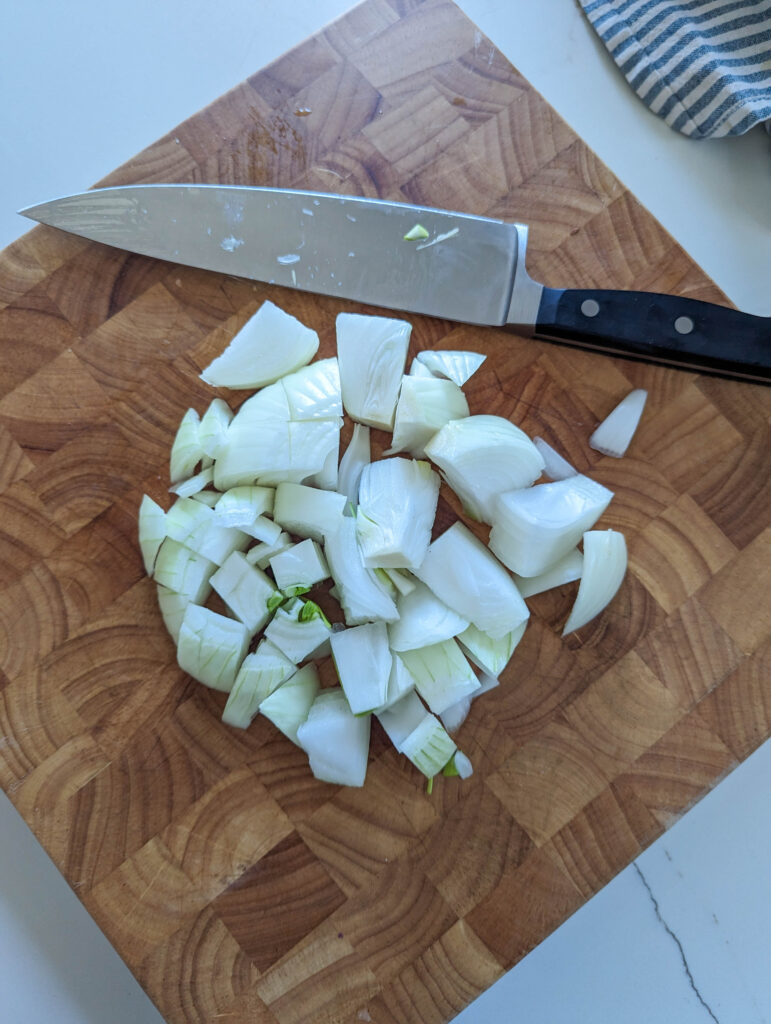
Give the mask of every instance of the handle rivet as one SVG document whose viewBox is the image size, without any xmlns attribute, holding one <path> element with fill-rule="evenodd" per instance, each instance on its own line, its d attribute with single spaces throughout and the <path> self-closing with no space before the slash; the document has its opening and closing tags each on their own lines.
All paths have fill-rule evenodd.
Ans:
<svg viewBox="0 0 771 1024">
<path fill-rule="evenodd" d="M 590 318 L 596 317 L 600 309 L 599 303 L 593 299 L 585 299 L 582 303 L 580 308 L 583 315 Z"/>
<path fill-rule="evenodd" d="M 674 322 L 674 327 L 677 332 L 682 335 L 686 335 L 692 332 L 695 325 L 693 320 L 687 316 L 679 316 Z"/>
</svg>

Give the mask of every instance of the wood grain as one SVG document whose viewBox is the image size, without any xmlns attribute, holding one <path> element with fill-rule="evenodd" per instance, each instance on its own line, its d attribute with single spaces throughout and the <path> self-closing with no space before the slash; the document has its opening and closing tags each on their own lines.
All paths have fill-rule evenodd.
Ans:
<svg viewBox="0 0 771 1024">
<path fill-rule="evenodd" d="M 624 531 L 631 555 L 628 577 L 607 613 L 563 641 L 560 635 L 576 585 L 533 597 L 531 623 L 499 687 L 475 705 L 458 738 L 476 766 L 470 781 L 444 780 L 429 798 L 421 778 L 374 727 L 366 788 L 350 791 L 316 782 L 303 755 L 262 718 L 242 733 L 220 722 L 225 697 L 193 683 L 178 668 L 136 545 L 136 511 L 143 491 L 166 502 L 169 444 L 185 408 L 205 409 L 213 394 L 197 375 L 267 297 L 319 331 L 321 356 L 333 354 L 335 316 L 361 307 L 150 260 L 37 227 L 0 256 L 0 783 L 169 1022 L 444 1024 L 597 891 L 771 733 L 769 390 L 625 361 L 434 319 L 413 317 L 412 353 L 428 348 L 475 349 L 490 356 L 466 389 L 471 409 L 502 415 L 549 441 L 616 495 L 601 524 Z M 199 181 L 309 188 L 424 203 L 531 223 L 529 270 L 552 286 L 648 287 L 720 302 L 724 297 L 653 218 L 450 0 L 369 0 L 175 129 L 101 182 Z M 586 442 L 594 427 L 632 386 L 650 392 L 642 426 L 623 461 L 600 456 Z M 461 510 L 444 488 L 438 518 L 446 526 Z M 388 439 L 372 432 L 378 453 Z"/>
</svg>

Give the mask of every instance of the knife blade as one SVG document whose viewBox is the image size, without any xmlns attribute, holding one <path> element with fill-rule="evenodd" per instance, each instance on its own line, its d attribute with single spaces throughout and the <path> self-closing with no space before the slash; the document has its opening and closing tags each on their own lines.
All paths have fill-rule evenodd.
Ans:
<svg viewBox="0 0 771 1024">
<path fill-rule="evenodd" d="M 518 333 L 631 358 L 758 382 L 771 383 L 771 319 L 684 297 L 645 292 L 549 288 L 531 279 L 525 267 L 528 226 L 441 209 L 352 196 L 248 186 L 162 184 L 110 187 L 65 197 L 18 211 L 26 217 L 102 243 L 163 260 L 395 310 L 438 317 L 470 324 L 511 328 Z M 423 237 L 410 240 L 404 236 L 417 233 Z"/>
</svg>

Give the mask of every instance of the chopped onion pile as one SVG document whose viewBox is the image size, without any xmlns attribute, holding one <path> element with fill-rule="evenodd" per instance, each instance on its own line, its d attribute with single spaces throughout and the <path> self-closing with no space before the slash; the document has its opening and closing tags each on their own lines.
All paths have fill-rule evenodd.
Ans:
<svg viewBox="0 0 771 1024">
<path fill-rule="evenodd" d="M 421 351 L 405 375 L 411 325 L 398 319 L 347 314 L 337 317 L 337 357 L 317 360 L 318 335 L 267 301 L 201 375 L 211 385 L 257 390 L 235 413 L 222 398 L 214 398 L 202 415 L 190 408 L 183 416 L 170 451 L 171 504 L 167 511 L 145 494 L 139 509 L 139 541 L 145 569 L 155 582 L 161 616 L 177 646 L 177 662 L 193 679 L 228 694 L 221 718 L 232 727 L 246 729 L 261 714 L 305 752 L 314 776 L 330 783 L 361 787 L 365 780 L 373 715 L 394 745 L 428 780 L 429 793 L 435 776 L 469 778 L 474 768 L 454 741 L 477 697 L 496 687 L 524 634 L 530 617 L 525 597 L 581 580 L 564 633 L 581 628 L 612 600 L 627 570 L 624 537 L 616 531 L 592 529 L 612 498 L 612 492 L 575 471 L 544 443 L 498 415 L 471 414 L 462 387 L 486 358 L 474 352 Z M 608 454 L 622 454 L 639 418 L 645 393 L 633 392 L 596 432 Z M 470 517 L 492 525 L 487 545 L 460 519 L 437 535 L 435 523 L 441 479 L 455 491 Z M 372 461 L 370 427 L 393 433 L 387 457 Z M 331 656 L 339 685 L 322 687 L 315 662 Z M 343 410 L 355 421 L 350 443 L 340 459 Z"/>
</svg>

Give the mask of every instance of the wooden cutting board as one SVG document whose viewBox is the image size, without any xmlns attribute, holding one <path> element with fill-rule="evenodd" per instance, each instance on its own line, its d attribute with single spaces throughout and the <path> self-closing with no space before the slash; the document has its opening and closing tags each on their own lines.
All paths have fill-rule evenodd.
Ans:
<svg viewBox="0 0 771 1024">
<path fill-rule="evenodd" d="M 471 410 L 498 413 L 552 442 L 578 467 L 617 492 L 601 523 L 624 531 L 631 555 L 629 576 L 609 610 L 577 635 L 559 638 L 574 586 L 532 599 L 532 622 L 499 688 L 476 703 L 458 738 L 476 766 L 471 781 L 445 780 L 428 797 L 422 778 L 374 731 L 366 788 L 347 791 L 315 782 L 302 755 L 262 719 L 244 734 L 220 723 L 223 699 L 179 672 L 136 546 L 136 511 L 142 491 L 166 497 L 168 447 L 185 408 L 204 409 L 213 395 L 197 374 L 267 296 L 320 331 L 323 356 L 334 353 L 334 316 L 356 306 L 164 264 L 37 227 L 0 256 L 0 780 L 67 880 L 169 1021 L 437 1023 L 447 1021 L 558 926 L 770 734 L 771 728 L 769 581 L 768 389 L 597 356 L 487 330 L 414 317 L 413 347 L 472 348 L 490 356 L 467 389 Z M 160 140 L 102 183 L 193 181 L 290 186 L 407 200 L 531 223 L 532 274 L 554 286 L 637 287 L 720 301 L 724 296 L 450 0 L 369 0 Z M 645 419 L 626 459 L 604 459 L 586 445 L 593 427 L 632 386 L 650 390 Z"/>
</svg>

